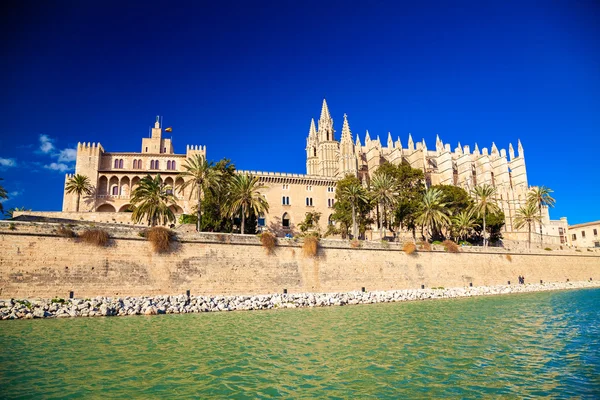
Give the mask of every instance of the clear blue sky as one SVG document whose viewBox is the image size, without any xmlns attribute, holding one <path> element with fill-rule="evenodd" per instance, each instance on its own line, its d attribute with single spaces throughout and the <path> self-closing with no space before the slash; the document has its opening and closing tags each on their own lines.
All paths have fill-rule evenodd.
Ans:
<svg viewBox="0 0 600 400">
<path fill-rule="evenodd" d="M 38 2 L 9 0 L 2 12 L 2 120 L 0 139 L 0 176 L 11 197 L 3 207 L 23 206 L 37 210 L 61 210 L 64 173 L 73 170 L 72 151 L 78 141 L 101 142 L 107 151 L 138 151 L 156 114 L 164 115 L 164 126 L 172 126 L 176 153 L 184 153 L 186 144 L 207 145 L 209 159 L 231 158 L 239 169 L 305 173 L 305 141 L 311 117 L 318 118 L 323 97 L 327 98 L 339 138 L 344 113 L 348 114 L 351 130 L 364 141 L 365 129 L 385 140 L 388 130 L 406 145 L 408 133 L 434 147 L 436 134 L 456 148 L 457 143 L 490 147 L 493 141 L 502 149 L 520 138 L 524 146 L 530 185 L 546 185 L 554 190 L 557 203 L 551 217 L 567 216 L 571 224 L 600 219 L 600 154 L 600 6 L 597 1 L 393 2 L 370 1 L 354 7 L 349 1 L 199 2 Z"/>
</svg>

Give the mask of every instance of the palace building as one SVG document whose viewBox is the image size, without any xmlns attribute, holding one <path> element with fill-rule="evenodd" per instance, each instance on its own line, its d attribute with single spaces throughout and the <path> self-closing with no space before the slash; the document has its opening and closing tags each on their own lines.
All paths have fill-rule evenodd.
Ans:
<svg viewBox="0 0 600 400">
<path fill-rule="evenodd" d="M 324 99 L 318 124 L 311 120 L 306 144 L 306 174 L 299 174 L 255 171 L 243 171 L 259 177 L 261 182 L 268 188 L 263 191 L 269 203 L 269 214 L 259 217 L 259 225 L 282 235 L 288 232 L 297 232 L 296 225 L 303 221 L 307 212 L 321 212 L 321 229 L 326 229 L 333 211 L 336 182 L 348 174 L 356 176 L 366 185 L 379 166 L 386 161 L 395 164 L 406 163 L 424 172 L 427 186 L 442 184 L 459 186 L 468 191 L 475 186 L 486 183 L 495 186 L 498 191 L 498 203 L 506 216 L 505 237 L 513 232 L 512 224 L 516 211 L 525 203 L 528 184 L 523 146 L 518 142 L 517 153 L 509 143 L 508 152 L 492 143 L 491 149 L 458 145 L 454 149 L 438 137 L 434 148 L 429 150 L 424 140 L 415 142 L 410 133 L 405 148 L 399 137 L 394 141 L 389 133 L 384 147 L 379 137 L 372 138 L 367 130 L 363 144 L 358 136 L 354 139 L 347 116 L 344 114 L 340 140 L 335 139 L 334 120 Z M 81 199 L 80 212 L 109 213 L 122 213 L 128 211 L 131 192 L 143 176 L 160 174 L 166 184 L 176 187 L 183 180 L 177 177 L 186 159 L 197 154 L 206 155 L 206 146 L 186 146 L 186 154 L 175 154 L 171 140 L 163 137 L 163 130 L 157 118 L 149 138 L 142 138 L 141 152 L 106 152 L 100 143 L 78 144 L 75 173 L 88 176 L 95 188 L 94 194 Z M 550 221 L 546 209 L 544 218 L 547 235 L 566 238 L 566 221 Z M 195 200 L 189 200 L 189 187 L 184 194 L 174 190 L 178 206 L 174 207 L 175 214 L 191 213 Z M 63 212 L 75 212 L 76 195 L 64 193 Z M 65 182 L 72 176 L 67 174 Z M 559 226 L 563 232 L 559 235 Z"/>
</svg>

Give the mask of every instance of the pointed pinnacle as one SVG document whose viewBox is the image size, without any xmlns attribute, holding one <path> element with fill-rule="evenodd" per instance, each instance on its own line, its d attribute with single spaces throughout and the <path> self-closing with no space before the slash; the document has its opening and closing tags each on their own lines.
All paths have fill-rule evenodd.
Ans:
<svg viewBox="0 0 600 400">
<path fill-rule="evenodd" d="M 331 118 L 326 99 L 323 100 L 321 115 L 320 118 L 321 120 L 325 119 L 329 119 Z"/>
</svg>

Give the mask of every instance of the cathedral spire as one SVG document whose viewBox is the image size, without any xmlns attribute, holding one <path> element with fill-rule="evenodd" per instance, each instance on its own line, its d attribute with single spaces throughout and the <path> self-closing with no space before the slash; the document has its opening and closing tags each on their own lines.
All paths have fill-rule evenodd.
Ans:
<svg viewBox="0 0 600 400">
<path fill-rule="evenodd" d="M 355 145 L 357 146 L 361 146 L 361 144 L 360 139 L 358 133 L 357 135 L 356 141 Z"/>
<path fill-rule="evenodd" d="M 521 143 L 519 138 L 518 140 L 518 153 L 519 157 L 524 157 L 524 152 L 522 144 Z"/>
<path fill-rule="evenodd" d="M 402 145 L 400 139 L 399 135 L 395 143 L 395 147 L 399 149 L 402 149 Z"/>
<path fill-rule="evenodd" d="M 391 132 L 388 132 L 388 134 L 387 147 L 390 149 L 394 148 L 393 147 L 393 141 L 391 136 Z"/>
<path fill-rule="evenodd" d="M 408 142 L 408 149 L 412 151 L 414 150 L 414 142 L 411 133 L 409 133 Z"/>
<path fill-rule="evenodd" d="M 366 132 L 365 143 L 366 146 L 369 142 L 370 143 L 371 140 L 370 135 L 368 129 Z"/>
<path fill-rule="evenodd" d="M 323 101 L 321 113 L 320 120 L 330 119 L 331 117 L 326 100 L 325 98 Z"/>
<path fill-rule="evenodd" d="M 352 143 L 352 134 L 349 125 L 347 117 L 347 114 L 344 114 L 344 120 L 342 130 L 341 142 L 345 142 L 350 141 L 348 142 Z"/>
<path fill-rule="evenodd" d="M 510 160 L 513 160 L 515 157 L 514 149 L 512 143 L 509 143 L 509 154 Z"/>
<path fill-rule="evenodd" d="M 314 118 L 312 118 L 311 121 L 309 132 L 309 138 L 316 138 L 317 134 Z"/>
</svg>

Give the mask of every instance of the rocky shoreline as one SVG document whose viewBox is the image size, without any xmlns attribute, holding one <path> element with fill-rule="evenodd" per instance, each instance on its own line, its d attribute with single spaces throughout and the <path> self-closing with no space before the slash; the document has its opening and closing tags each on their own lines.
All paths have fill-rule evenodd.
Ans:
<svg viewBox="0 0 600 400">
<path fill-rule="evenodd" d="M 173 314 L 227 311 L 261 310 L 283 308 L 318 307 L 352 305 L 467 297 L 558 290 L 600 287 L 600 282 L 588 282 L 572 282 L 514 285 L 481 286 L 477 287 L 416 289 L 388 291 L 329 293 L 304 293 L 243 296 L 189 296 L 184 295 L 144 297 L 125 297 L 121 298 L 101 297 L 90 299 L 54 299 L 50 300 L 28 299 L 20 299 L 0 300 L 0 320 L 17 319 L 56 318 Z"/>
</svg>

